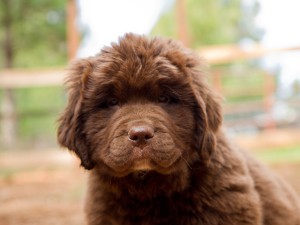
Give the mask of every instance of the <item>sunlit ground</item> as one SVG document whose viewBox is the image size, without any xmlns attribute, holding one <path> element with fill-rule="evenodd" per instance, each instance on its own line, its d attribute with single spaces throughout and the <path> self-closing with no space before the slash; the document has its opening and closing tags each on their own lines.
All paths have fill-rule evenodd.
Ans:
<svg viewBox="0 0 300 225">
<path fill-rule="evenodd" d="M 79 163 L 77 159 L 66 151 L 55 149 L 50 150 L 30 151 L 8 151 L 0 153 L 0 225 L 64 225 L 69 224 L 76 225 L 80 225 L 84 224 L 83 209 L 83 202 L 86 185 L 86 172 L 79 168 Z M 300 195 L 300 148 L 299 131 L 271 131 L 263 133 L 258 136 L 248 136 L 238 137 L 236 140 L 240 145 L 251 150 L 252 154 L 269 165 L 275 171 L 287 180 L 296 190 Z"/>
</svg>

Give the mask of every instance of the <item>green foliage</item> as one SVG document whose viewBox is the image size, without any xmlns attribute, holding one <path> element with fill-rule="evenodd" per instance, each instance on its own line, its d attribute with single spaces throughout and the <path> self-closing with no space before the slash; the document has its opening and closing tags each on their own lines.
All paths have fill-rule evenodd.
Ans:
<svg viewBox="0 0 300 225">
<path fill-rule="evenodd" d="M 159 20 L 155 26 L 152 30 L 150 36 L 164 36 L 172 38 L 176 38 L 177 32 L 176 21 L 177 23 L 176 19 L 175 4 L 174 6 L 161 15 Z"/>
<path fill-rule="evenodd" d="M 57 120 L 60 112 L 65 104 L 65 93 L 63 87 L 34 87 L 32 88 L 26 88 L 16 89 L 14 93 L 17 121 L 17 139 L 14 147 L 20 147 L 23 149 L 42 146 L 46 146 L 47 147 L 56 145 L 56 138 Z M 0 88 L 0 106 L 3 98 L 3 94 Z M 0 141 L 0 148 L 2 143 Z"/>
<path fill-rule="evenodd" d="M 194 47 L 204 44 L 219 44 L 224 43 L 233 42 L 237 41 L 239 36 L 237 28 L 238 27 L 239 19 L 241 15 L 240 10 L 240 0 L 222 1 L 200 0 L 187 0 L 189 10 L 188 15 L 189 32 L 191 31 L 192 42 Z"/>
<path fill-rule="evenodd" d="M 66 61 L 66 30 L 65 7 L 66 1 L 60 0 L 46 0 L 42 1 L 38 0 L 8 0 L 9 2 L 8 6 L 3 4 L 4 0 L 0 6 L 0 21 L 1 25 L 0 32 L 0 42 L 4 48 L 3 44 L 5 37 L 7 31 L 4 26 L 5 22 L 4 15 L 8 9 L 11 22 L 11 38 L 13 45 L 13 53 L 14 51 L 13 64 L 14 67 L 38 67 L 63 65 Z M 0 60 L 3 61 L 4 57 L 2 54 Z"/>
<path fill-rule="evenodd" d="M 186 14 L 187 16 L 186 21 L 188 26 L 188 30 L 191 43 L 191 47 L 197 47 L 202 45 L 229 43 L 238 41 L 240 34 L 239 25 L 242 14 L 241 9 L 241 0 L 186 0 Z M 152 31 L 152 35 L 161 35 L 169 37 L 176 38 L 177 34 L 176 10 L 174 5 L 172 9 L 164 14 Z"/>
<path fill-rule="evenodd" d="M 56 122 L 58 115 L 62 108 L 64 104 L 64 92 L 62 87 L 44 87 L 42 88 L 25 88 L 16 90 L 15 94 L 16 102 L 17 109 L 16 110 L 21 119 L 18 124 L 18 134 L 23 142 L 31 142 L 42 141 L 46 142 L 55 143 Z"/>
</svg>

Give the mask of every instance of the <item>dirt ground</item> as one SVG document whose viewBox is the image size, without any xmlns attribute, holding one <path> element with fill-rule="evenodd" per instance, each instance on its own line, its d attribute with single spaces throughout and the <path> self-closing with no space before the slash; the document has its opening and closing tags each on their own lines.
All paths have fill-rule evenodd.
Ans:
<svg viewBox="0 0 300 225">
<path fill-rule="evenodd" d="M 79 163 L 77 159 L 66 151 L 56 149 L 54 150 L 32 151 L 12 151 L 0 152 L 0 225 L 82 225 L 84 224 L 83 209 L 83 202 L 86 185 L 86 172 L 79 168 Z M 290 183 L 300 195 L 300 161 L 292 164 L 283 163 L 270 166 Z M 241 144 L 252 148 L 254 144 L 249 140 L 241 139 L 245 141 L 237 140 Z M 266 142 L 265 138 L 261 138 Z M 256 146 L 259 143 L 255 142 Z"/>
<path fill-rule="evenodd" d="M 69 224 L 76 225 L 80 225 L 84 224 L 83 215 L 83 203 L 85 184 L 85 172 L 79 168 L 79 162 L 72 156 L 68 152 L 60 150 L 47 150 L 43 151 L 16 151 L 0 154 L 0 225 L 65 225 Z"/>
</svg>

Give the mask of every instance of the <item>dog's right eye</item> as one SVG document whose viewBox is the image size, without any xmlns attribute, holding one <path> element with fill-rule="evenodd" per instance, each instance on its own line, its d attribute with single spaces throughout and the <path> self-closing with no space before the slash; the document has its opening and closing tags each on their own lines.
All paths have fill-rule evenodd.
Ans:
<svg viewBox="0 0 300 225">
<path fill-rule="evenodd" d="M 170 97 L 169 97 L 165 95 L 160 95 L 158 98 L 158 102 L 163 103 L 169 103 L 170 101 Z"/>
<path fill-rule="evenodd" d="M 112 107 L 118 105 L 119 105 L 119 103 L 118 99 L 114 98 L 112 98 L 107 101 L 107 105 L 108 107 Z"/>
</svg>

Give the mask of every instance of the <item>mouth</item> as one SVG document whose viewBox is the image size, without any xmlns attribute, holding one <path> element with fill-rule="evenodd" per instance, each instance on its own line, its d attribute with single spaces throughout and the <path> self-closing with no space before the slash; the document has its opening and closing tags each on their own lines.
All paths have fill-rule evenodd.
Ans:
<svg viewBox="0 0 300 225">
<path fill-rule="evenodd" d="M 142 159 L 140 160 L 136 160 L 133 165 L 132 168 L 133 171 L 149 171 L 154 169 L 149 160 L 147 159 Z"/>
<path fill-rule="evenodd" d="M 114 176 L 121 177 L 126 176 L 132 173 L 132 174 L 142 172 L 142 173 L 155 171 L 161 174 L 169 174 L 176 171 L 177 166 L 181 160 L 180 154 L 181 156 L 180 151 L 176 149 L 172 151 L 168 149 L 164 151 L 160 151 L 153 149 L 149 145 L 143 148 L 135 147 L 130 151 L 122 151 L 128 154 L 121 155 L 117 155 L 111 154 L 107 156 L 110 156 L 105 158 L 104 163 L 111 169 L 110 171 Z M 110 151 L 113 153 L 115 151 Z"/>
</svg>

